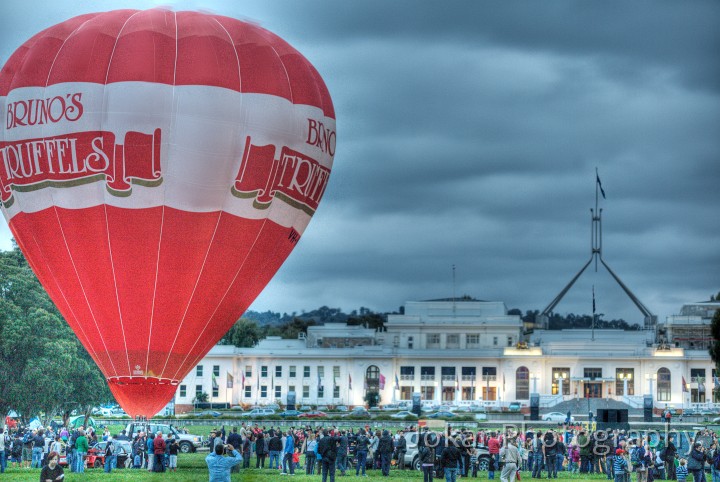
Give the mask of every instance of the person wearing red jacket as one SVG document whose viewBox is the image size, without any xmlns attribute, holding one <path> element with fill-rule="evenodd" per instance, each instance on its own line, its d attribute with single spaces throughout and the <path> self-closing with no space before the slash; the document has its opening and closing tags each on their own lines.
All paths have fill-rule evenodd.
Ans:
<svg viewBox="0 0 720 482">
<path fill-rule="evenodd" d="M 164 462 L 164 458 L 166 449 L 166 444 L 161 431 L 158 431 L 153 441 L 153 451 L 155 458 L 153 465 L 153 472 L 164 472 L 165 468 Z"/>
<path fill-rule="evenodd" d="M 491 432 L 490 437 L 487 441 L 488 452 L 489 452 L 491 458 L 488 470 L 488 479 L 495 479 L 495 470 L 499 469 L 501 441 L 496 432 Z"/>
</svg>

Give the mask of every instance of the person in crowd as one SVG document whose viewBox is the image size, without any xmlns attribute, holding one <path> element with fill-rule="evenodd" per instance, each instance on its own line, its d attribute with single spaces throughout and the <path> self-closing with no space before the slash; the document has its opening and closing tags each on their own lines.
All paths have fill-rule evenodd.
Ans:
<svg viewBox="0 0 720 482">
<path fill-rule="evenodd" d="M 265 461 L 268 452 L 267 447 L 267 440 L 262 430 L 259 430 L 255 435 L 256 468 L 265 468 Z M 246 433 L 253 433 L 249 430 L 246 430 Z"/>
<path fill-rule="evenodd" d="M 545 463 L 547 472 L 547 478 L 549 479 L 553 478 L 557 479 L 557 439 L 552 429 L 550 429 L 544 435 L 542 447 L 542 452 L 545 459 Z"/>
<path fill-rule="evenodd" d="M 345 476 L 346 474 L 348 459 L 349 439 L 345 430 L 340 431 L 338 447 L 336 464 L 341 476 Z"/>
<path fill-rule="evenodd" d="M 355 443 L 356 471 L 356 476 L 359 476 L 361 471 L 363 477 L 367 477 L 366 472 L 366 467 L 370 441 L 366 434 L 365 428 L 360 428 L 360 429 L 356 438 Z"/>
<path fill-rule="evenodd" d="M 506 437 L 507 445 L 501 448 L 500 457 L 505 463 L 502 470 L 500 478 L 501 482 L 514 482 L 516 479 L 520 461 L 520 454 L 518 448 L 518 443 L 515 437 Z"/>
<path fill-rule="evenodd" d="M 535 438 L 533 439 L 532 446 L 531 450 L 533 454 L 532 474 L 532 478 L 543 478 L 541 473 L 543 464 L 543 448 L 542 439 L 543 435 L 541 431 L 539 431 L 535 434 Z"/>
<path fill-rule="evenodd" d="M 231 445 L 236 448 L 240 451 L 243 457 L 243 466 L 249 466 L 250 459 L 249 454 L 246 455 L 244 451 L 245 448 L 243 444 L 243 435 L 238 434 L 237 427 L 233 427 L 232 431 L 227 435 L 227 444 Z M 231 473 L 235 473 L 240 471 L 240 464 L 232 466 Z"/>
<path fill-rule="evenodd" d="M 153 441 L 153 451 L 154 455 L 153 468 L 153 472 L 165 472 L 164 458 L 166 449 L 166 443 L 164 439 L 161 431 L 158 431 Z"/>
<path fill-rule="evenodd" d="M 314 433 L 310 433 L 305 441 L 305 452 L 306 474 L 309 475 L 314 475 L 315 470 L 317 443 L 316 437 Z"/>
<path fill-rule="evenodd" d="M 155 433 L 150 432 L 147 439 L 146 443 L 147 451 L 147 471 L 152 473 L 155 459 L 154 452 L 154 445 Z"/>
<path fill-rule="evenodd" d="M 677 451 L 676 447 L 674 443 L 674 438 L 671 434 L 668 438 L 667 445 L 664 451 L 664 459 L 666 476 L 668 480 L 676 480 L 676 468 L 675 463 L 676 459 Z"/>
<path fill-rule="evenodd" d="M 621 448 L 617 448 L 615 452 L 615 456 L 613 458 L 613 466 L 614 482 L 625 482 L 626 476 L 629 472 L 629 467 L 627 461 L 624 456 L 624 450 Z"/>
<path fill-rule="evenodd" d="M 405 456 L 407 452 L 407 442 L 405 438 L 405 434 L 403 430 L 399 430 L 398 433 L 397 451 L 398 469 L 403 471 L 405 468 Z"/>
<path fill-rule="evenodd" d="M 10 439 L 4 428 L 0 427 L 0 474 L 5 472 L 7 460 L 7 453 L 10 448 Z"/>
<path fill-rule="evenodd" d="M 104 457 L 105 455 L 104 471 L 109 474 L 113 468 L 113 461 L 116 456 L 115 453 L 115 445 L 111 435 L 108 433 L 104 438 L 106 442 Z"/>
<path fill-rule="evenodd" d="M 687 468 L 688 472 L 693 473 L 693 482 L 705 482 L 704 468 L 706 459 L 705 450 L 701 442 L 695 442 L 687 460 Z"/>
<path fill-rule="evenodd" d="M 76 470 L 74 472 L 83 473 L 85 468 L 85 457 L 89 449 L 88 441 L 85 435 L 85 431 L 81 429 L 78 431 L 78 435 L 75 441 L 76 452 L 75 453 L 75 464 Z"/>
<path fill-rule="evenodd" d="M 289 431 L 284 433 L 284 437 L 282 467 L 282 471 L 281 475 L 286 475 L 289 473 L 294 476 L 294 467 L 292 462 L 292 458 L 294 451 L 295 443 L 294 438 L 291 432 Z"/>
<path fill-rule="evenodd" d="M 243 462 L 242 464 L 243 468 L 250 468 L 250 459 L 252 451 L 252 441 L 251 436 L 247 435 L 241 436 Z M 240 463 L 232 468 L 232 472 L 239 472 Z M 227 437 L 230 438 L 232 434 Z M 234 444 L 231 445 L 235 446 Z"/>
<path fill-rule="evenodd" d="M 48 456 L 47 463 L 42 469 L 40 475 L 40 482 L 61 482 L 64 478 L 64 470 L 59 464 L 59 455 L 56 451 L 51 451 Z"/>
<path fill-rule="evenodd" d="M 178 461 L 178 455 L 180 447 L 178 441 L 174 438 L 174 434 L 170 434 L 167 442 L 168 458 L 168 469 L 173 472 L 177 471 Z"/>
<path fill-rule="evenodd" d="M 454 439 L 450 438 L 446 447 L 443 448 L 440 460 L 440 464 L 444 471 L 446 482 L 456 482 L 457 478 L 457 474 L 461 456 L 461 454 L 456 445 Z"/>
<path fill-rule="evenodd" d="M 383 476 L 389 476 L 390 467 L 390 463 L 394 447 L 392 439 L 388 431 L 384 430 L 379 440 L 378 447 L 378 451 L 380 455 L 381 465 L 381 471 Z"/>
<path fill-rule="evenodd" d="M 321 462 L 322 482 L 327 482 L 329 477 L 329 482 L 335 482 L 335 474 L 336 464 L 337 448 L 340 438 L 330 434 L 329 430 L 324 429 L 322 433 L 323 435 L 318 444 L 318 457 Z"/>
<path fill-rule="evenodd" d="M 684 457 L 679 460 L 679 464 L 676 468 L 676 477 L 678 482 L 685 482 L 687 478 L 689 472 L 687 466 L 687 461 Z"/>
<path fill-rule="evenodd" d="M 233 446 L 229 445 L 215 445 L 211 453 L 207 456 L 205 460 L 208 467 L 209 475 L 209 482 L 231 482 L 231 471 L 232 467 L 242 462 L 242 456 Z M 226 451 L 231 456 L 223 456 Z"/>
<path fill-rule="evenodd" d="M 500 455 L 500 440 L 496 432 L 492 431 L 487 442 L 487 446 L 491 461 L 489 465 L 488 474 L 488 478 L 492 481 L 495 477 L 495 470 L 499 467 Z"/>
<path fill-rule="evenodd" d="M 282 440 L 279 433 L 271 429 L 268 434 L 270 437 L 268 445 L 269 451 L 269 469 L 275 469 L 280 470 L 280 455 L 283 449 L 282 445 Z"/>
</svg>

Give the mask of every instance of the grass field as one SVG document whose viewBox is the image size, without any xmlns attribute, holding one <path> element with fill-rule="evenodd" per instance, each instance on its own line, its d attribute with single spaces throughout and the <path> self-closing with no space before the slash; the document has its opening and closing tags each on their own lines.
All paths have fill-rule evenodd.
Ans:
<svg viewBox="0 0 720 482">
<path fill-rule="evenodd" d="M 85 474 L 78 474 L 65 470 L 65 482 L 98 481 L 160 481 L 183 482 L 199 482 L 208 480 L 207 468 L 204 461 L 208 452 L 184 455 L 179 456 L 179 468 L 177 472 L 149 473 L 145 470 L 127 469 L 114 470 L 111 474 L 104 473 L 102 469 L 86 469 Z M 232 481 L 253 482 L 274 482 L 284 480 L 291 480 L 299 482 L 320 482 L 320 475 L 306 475 L 300 471 L 293 477 L 280 476 L 279 471 L 268 469 L 242 469 L 240 473 L 232 475 Z M 368 478 L 361 480 L 376 481 L 413 482 L 422 480 L 422 473 L 408 470 L 402 471 L 392 469 L 389 478 L 382 477 L 379 470 L 368 471 Z M 39 480 L 39 469 L 8 468 L 4 474 L 0 476 L 0 481 L 29 482 Z M 578 481 L 591 480 L 601 481 L 606 480 L 604 475 L 587 476 L 579 474 L 575 476 L 561 471 L 558 475 L 560 480 L 574 480 Z M 480 472 L 477 479 L 469 478 L 468 480 L 488 481 L 487 472 Z M 351 477 L 335 477 L 338 482 L 356 479 L 353 471 Z M 530 472 L 522 472 L 522 480 L 530 480 Z M 495 480 L 499 482 L 499 472 L 496 472 Z M 438 482 L 445 479 L 434 479 Z M 256 460 L 252 459 L 251 464 Z"/>
</svg>

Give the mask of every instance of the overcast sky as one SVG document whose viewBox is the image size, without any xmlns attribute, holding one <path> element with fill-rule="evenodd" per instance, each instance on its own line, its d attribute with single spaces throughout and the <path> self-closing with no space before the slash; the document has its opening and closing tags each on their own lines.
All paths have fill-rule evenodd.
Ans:
<svg viewBox="0 0 720 482">
<path fill-rule="evenodd" d="M 395 310 L 407 301 L 467 295 L 480 299 L 504 301 L 509 308 L 544 309 L 590 257 L 590 208 L 594 206 L 596 166 L 607 196 L 603 208 L 603 258 L 645 305 L 661 319 L 678 312 L 683 302 L 707 300 L 720 286 L 720 2 L 670 2 L 546 1 L 542 2 L 318 1 L 72 1 L 4 0 L 0 5 L 0 64 L 29 37 L 47 27 L 85 12 L 170 5 L 177 10 L 198 9 L 255 21 L 288 41 L 315 65 L 328 86 L 335 105 L 338 134 L 336 157 L 327 193 L 298 247 L 250 309 L 298 313 L 325 305 L 349 311 L 363 307 L 382 312 Z M 556 312 L 591 313 L 594 284 L 598 314 L 642 323 L 641 315 L 602 267 L 589 269 L 557 307 Z M 0 249 L 10 248 L 10 231 L 0 220 Z"/>
</svg>

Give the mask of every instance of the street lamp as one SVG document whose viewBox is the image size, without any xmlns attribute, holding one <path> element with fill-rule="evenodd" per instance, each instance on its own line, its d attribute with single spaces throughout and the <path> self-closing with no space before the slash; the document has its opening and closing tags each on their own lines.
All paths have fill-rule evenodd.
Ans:
<svg viewBox="0 0 720 482">
<path fill-rule="evenodd" d="M 653 381 L 657 379 L 657 374 L 653 373 L 654 374 L 646 374 L 645 376 L 649 383 L 649 393 L 652 397 L 653 395 Z"/>
<path fill-rule="evenodd" d="M 563 387 L 564 381 L 567 377 L 567 373 L 566 372 L 562 372 L 558 374 L 558 393 L 559 395 L 564 397 Z"/>
<path fill-rule="evenodd" d="M 532 392 L 535 393 L 537 393 L 537 382 L 538 378 L 536 374 L 534 373 L 530 375 L 533 382 L 533 388 Z"/>
</svg>

